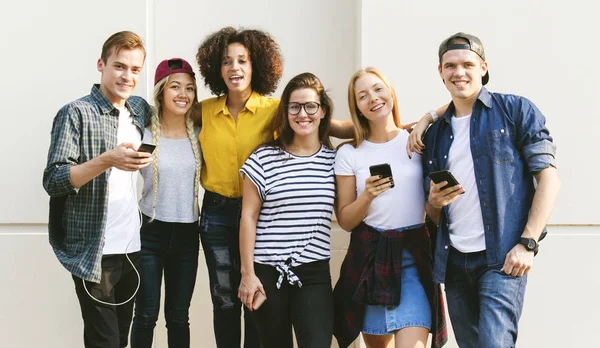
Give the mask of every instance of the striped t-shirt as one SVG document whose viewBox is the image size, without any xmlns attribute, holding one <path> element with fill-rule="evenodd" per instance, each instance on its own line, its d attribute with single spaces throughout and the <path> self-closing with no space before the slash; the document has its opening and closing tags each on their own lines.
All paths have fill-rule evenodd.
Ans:
<svg viewBox="0 0 600 348">
<path fill-rule="evenodd" d="M 253 152 L 240 170 L 242 176 L 246 175 L 256 186 L 262 201 L 262 206 L 257 224 L 254 262 L 273 266 L 279 271 L 280 275 L 277 285 L 279 288 L 285 276 L 290 284 L 297 284 L 301 287 L 301 282 L 289 268 L 304 264 L 330 258 L 330 230 L 335 194 L 335 185 L 333 168 L 335 157 L 335 151 L 324 146 L 314 155 L 302 157 L 291 154 L 276 147 L 260 147 Z"/>
</svg>

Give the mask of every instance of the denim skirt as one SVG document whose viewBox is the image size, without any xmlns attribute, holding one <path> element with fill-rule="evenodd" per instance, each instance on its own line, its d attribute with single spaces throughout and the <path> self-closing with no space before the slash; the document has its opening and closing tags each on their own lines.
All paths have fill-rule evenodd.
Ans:
<svg viewBox="0 0 600 348">
<path fill-rule="evenodd" d="M 372 305 L 366 306 L 362 332 L 367 334 L 378 335 L 390 334 L 406 327 L 423 327 L 431 330 L 431 310 L 426 293 L 420 281 L 416 263 L 411 252 L 404 248 L 402 257 L 401 294 L 400 303 L 397 307 L 378 305 Z"/>
</svg>

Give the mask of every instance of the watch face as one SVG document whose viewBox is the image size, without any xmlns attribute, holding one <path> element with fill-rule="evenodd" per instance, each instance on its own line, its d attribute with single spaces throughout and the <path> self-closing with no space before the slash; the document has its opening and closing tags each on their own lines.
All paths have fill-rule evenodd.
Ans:
<svg viewBox="0 0 600 348">
<path fill-rule="evenodd" d="M 527 243 L 528 243 L 527 249 L 531 250 L 535 249 L 535 240 L 531 239 L 529 239 Z"/>
</svg>

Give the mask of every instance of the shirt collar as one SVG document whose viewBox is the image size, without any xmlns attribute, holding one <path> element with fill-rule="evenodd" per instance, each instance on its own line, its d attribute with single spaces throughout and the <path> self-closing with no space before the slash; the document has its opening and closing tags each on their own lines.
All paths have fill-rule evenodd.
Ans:
<svg viewBox="0 0 600 348">
<path fill-rule="evenodd" d="M 111 113 L 112 110 L 116 109 L 112 104 L 100 90 L 100 84 L 94 84 L 91 91 L 91 97 L 97 104 L 100 108 L 103 114 Z M 130 112 L 132 116 L 136 117 L 142 114 L 143 110 L 142 111 L 141 106 L 134 103 L 135 105 L 130 104 L 129 99 L 125 101 L 125 106 Z"/>
<path fill-rule="evenodd" d="M 477 99 L 476 102 L 478 101 L 488 108 L 492 109 L 491 97 L 491 93 L 484 87 L 482 87 L 479 94 Z M 451 118 L 453 115 L 455 110 L 454 103 L 452 102 L 451 101 L 446 111 L 443 116 L 444 120 L 448 123 L 450 124 L 451 122 Z"/>
<path fill-rule="evenodd" d="M 260 105 L 260 101 L 261 97 L 256 91 L 253 91 L 250 97 L 245 104 L 245 108 L 253 114 L 255 114 L 257 110 Z M 224 95 L 218 98 L 218 106 L 217 110 L 221 110 L 224 115 L 231 115 L 226 105 L 227 95 Z"/>
</svg>

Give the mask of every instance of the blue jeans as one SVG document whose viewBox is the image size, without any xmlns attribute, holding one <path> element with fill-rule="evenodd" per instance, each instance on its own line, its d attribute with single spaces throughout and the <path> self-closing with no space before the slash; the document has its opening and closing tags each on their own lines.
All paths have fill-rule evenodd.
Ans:
<svg viewBox="0 0 600 348">
<path fill-rule="evenodd" d="M 168 344 L 170 348 L 181 347 L 190 348 L 189 308 L 196 281 L 199 251 L 199 227 L 197 223 L 174 223 L 155 220 L 149 222 L 149 217 L 145 216 L 141 229 L 141 246 L 140 267 L 141 285 L 137 295 L 131 340 L 132 348 L 152 348 L 153 333 L 159 313 L 162 277 L 164 270 L 165 284 L 165 302 L 164 309 L 166 325 L 168 332 Z"/>
<path fill-rule="evenodd" d="M 448 262 L 445 286 L 449 312 L 455 336 L 458 344 L 461 348 L 470 347 L 484 348 L 489 347 L 515 347 L 518 331 L 518 322 L 522 312 L 527 276 L 519 277 L 507 275 L 500 271 L 502 265 L 488 266 L 485 251 L 470 253 L 462 253 L 451 247 Z"/>
<path fill-rule="evenodd" d="M 241 214 L 242 198 L 228 198 L 206 190 L 204 197 L 201 215 L 201 240 L 208 269 L 211 295 L 213 306 L 213 322 L 217 348 L 239 348 L 241 340 L 241 302 L 236 294 L 241 280 L 240 267 L 239 236 L 239 225 Z M 257 348 L 261 346 L 257 330 L 253 318 L 244 306 L 245 337 L 244 342 L 244 348 Z"/>
</svg>

